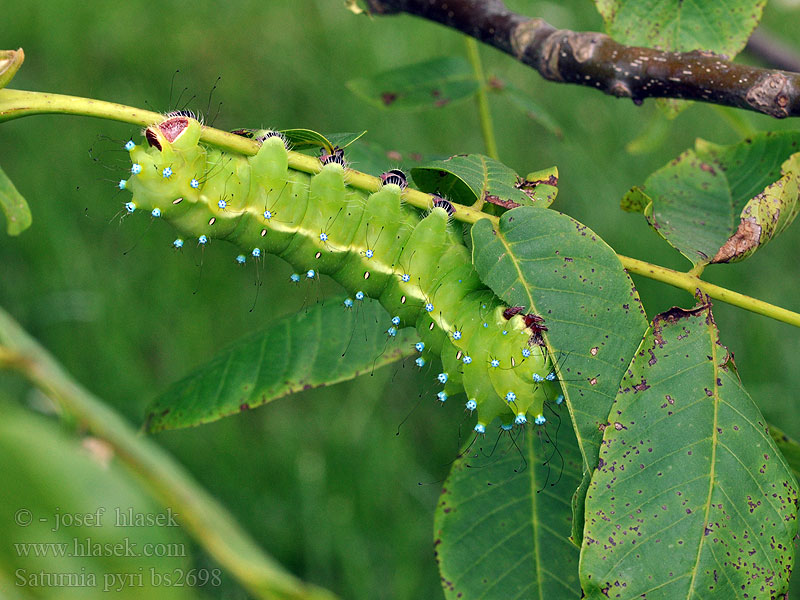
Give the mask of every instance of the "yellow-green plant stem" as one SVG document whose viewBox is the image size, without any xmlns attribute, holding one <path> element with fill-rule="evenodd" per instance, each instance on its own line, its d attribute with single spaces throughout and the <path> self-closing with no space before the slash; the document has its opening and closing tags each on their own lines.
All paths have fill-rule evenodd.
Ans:
<svg viewBox="0 0 800 600">
<path fill-rule="evenodd" d="M 164 115 L 119 104 L 84 98 L 54 94 L 6 89 L 0 89 L 0 122 L 28 115 L 50 113 L 72 114 L 110 119 L 142 126 L 148 126 L 163 120 Z M 697 289 L 713 298 L 780 321 L 800 327 L 800 314 L 703 281 L 690 273 L 683 273 L 624 256 L 618 255 L 624 267 L 630 272 L 681 288 L 694 294 Z M 256 154 L 259 146 L 257 142 L 234 134 L 204 126 L 201 140 L 229 151 L 250 155 Z M 381 185 L 380 179 L 354 170 L 347 170 L 347 180 L 350 185 L 368 192 L 377 191 Z M 315 157 L 295 152 L 289 152 L 289 165 L 296 170 L 316 174 L 321 168 L 319 160 Z M 455 211 L 454 218 L 463 222 L 474 223 L 481 219 L 489 219 L 497 227 L 498 218 L 482 212 L 473 207 L 454 204 Z M 408 204 L 424 210 L 431 208 L 431 196 L 413 189 L 405 189 L 403 197 Z"/>
<path fill-rule="evenodd" d="M 695 295 L 699 292 L 713 298 L 724 302 L 795 326 L 800 327 L 800 314 L 704 281 L 688 273 L 683 273 L 625 256 L 618 255 L 625 269 L 629 272 L 657 280 L 687 291 Z"/>
<path fill-rule="evenodd" d="M 474 73 L 479 85 L 476 97 L 477 102 L 482 133 L 487 155 L 499 161 L 499 156 L 486 88 L 486 80 L 484 74 L 477 41 L 471 37 L 466 37 L 465 42 L 469 59 Z"/>
<path fill-rule="evenodd" d="M 267 600 L 334 600 L 335 596 L 326 590 L 305 583 L 293 576 L 262 551 L 224 508 L 191 478 L 181 465 L 149 438 L 139 435 L 123 418 L 73 380 L 52 356 L 35 341 L 6 313 L 0 309 L 0 368 L 11 368 L 20 372 L 62 407 L 64 411 L 85 425 L 93 434 L 109 443 L 121 461 L 139 478 L 154 497 L 174 511 L 181 524 L 227 572 L 234 576 L 253 597 Z"/>
</svg>

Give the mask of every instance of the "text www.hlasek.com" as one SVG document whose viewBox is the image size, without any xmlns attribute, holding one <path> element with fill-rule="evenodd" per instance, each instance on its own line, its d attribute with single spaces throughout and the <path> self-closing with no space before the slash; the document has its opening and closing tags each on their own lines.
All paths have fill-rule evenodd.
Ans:
<svg viewBox="0 0 800 600">
<path fill-rule="evenodd" d="M 91 537 L 81 538 L 76 537 L 70 542 L 36 542 L 14 543 L 16 555 L 23 557 L 187 557 L 185 543 L 142 543 L 132 542 L 126 537 L 117 542 L 95 542 Z"/>
</svg>

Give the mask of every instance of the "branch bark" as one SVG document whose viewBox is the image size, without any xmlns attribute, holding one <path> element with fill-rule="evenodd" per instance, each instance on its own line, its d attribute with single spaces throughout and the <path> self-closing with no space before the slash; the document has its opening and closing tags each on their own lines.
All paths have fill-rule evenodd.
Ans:
<svg viewBox="0 0 800 600">
<path fill-rule="evenodd" d="M 671 52 L 619 44 L 605 34 L 557 29 L 540 18 L 533 18 L 510 11 L 501 0 L 365 0 L 372 13 L 382 15 L 405 13 L 421 17 L 460 31 L 507 53 L 535 69 L 547 80 L 589 86 L 616 97 L 629 98 L 638 106 L 645 98 L 658 97 L 692 100 L 745 109 L 780 118 L 800 115 L 800 74 L 733 63 L 720 55 L 705 51 Z"/>
</svg>

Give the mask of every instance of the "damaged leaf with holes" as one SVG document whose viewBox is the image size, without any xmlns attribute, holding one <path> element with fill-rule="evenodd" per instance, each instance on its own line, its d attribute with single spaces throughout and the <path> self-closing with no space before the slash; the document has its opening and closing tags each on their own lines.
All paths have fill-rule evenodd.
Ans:
<svg viewBox="0 0 800 600">
<path fill-rule="evenodd" d="M 794 539 L 797 534 L 797 481 L 770 437 L 763 417 L 737 377 L 729 350 L 720 343 L 710 306 L 704 304 L 690 311 L 676 308 L 655 317 L 622 382 L 604 430 L 599 460 L 587 493 L 580 577 L 587 598 L 600 600 L 612 597 L 660 599 L 685 598 L 777 598 L 787 591 L 794 558 Z"/>
<path fill-rule="evenodd" d="M 415 184 L 423 191 L 441 195 L 454 202 L 467 205 L 473 205 L 477 200 L 506 209 L 511 209 L 520 206 L 537 206 L 545 208 L 551 204 L 557 195 L 558 171 L 555 167 L 531 173 L 523 178 L 516 174 L 513 170 L 496 160 L 482 154 L 455 155 L 445 160 L 430 161 L 410 171 Z"/>
<path fill-rule="evenodd" d="M 631 189 L 622 200 L 622 208 L 629 211 L 642 212 L 650 226 L 662 237 L 695 265 L 732 262 L 743 260 L 765 245 L 792 224 L 800 207 L 800 132 L 761 133 L 736 144 L 723 146 L 700 140 L 690 149 L 648 177 L 643 186 Z"/>
</svg>

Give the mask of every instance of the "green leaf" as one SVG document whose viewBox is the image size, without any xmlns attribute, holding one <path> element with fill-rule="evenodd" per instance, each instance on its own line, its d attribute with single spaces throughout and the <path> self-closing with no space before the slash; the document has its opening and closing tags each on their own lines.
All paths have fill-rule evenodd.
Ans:
<svg viewBox="0 0 800 600">
<path fill-rule="evenodd" d="M 458 57 L 443 57 L 424 62 L 405 66 L 369 77 L 350 80 L 346 85 L 355 94 L 373 105 L 388 109 L 418 110 L 442 107 L 471 98 L 480 89 L 471 66 L 465 59 Z"/>
<path fill-rule="evenodd" d="M 7 598 L 6 591 L 35 592 L 20 597 L 53 600 L 68 598 L 95 600 L 106 598 L 161 598 L 173 600 L 197 597 L 190 586 L 159 586 L 155 578 L 192 568 L 191 545 L 181 528 L 173 526 L 117 527 L 117 510 L 125 517 L 128 513 L 167 516 L 167 512 L 145 494 L 138 479 L 114 457 L 114 451 L 105 441 L 91 437 L 78 439 L 65 433 L 65 428 L 55 420 L 29 412 L 2 401 L 3 418 L 0 424 L 0 469 L 3 474 L 3 492 L 0 496 L 0 581 L 8 577 L 10 587 L 3 586 L 2 598 Z M 156 548 L 172 548 L 171 554 L 149 557 L 141 552 L 146 545 Z M 75 574 L 60 581 L 71 581 L 79 591 L 70 594 L 53 574 Z M 180 520 L 185 515 L 171 507 L 175 516 Z M 143 572 L 143 578 L 122 577 Z M 107 548 L 124 548 L 128 551 L 108 551 Z M 103 589 L 113 583 L 113 593 Z"/>
<path fill-rule="evenodd" d="M 577 598 L 581 595 L 578 580 L 578 548 L 570 541 L 572 513 L 568 494 L 581 482 L 581 456 L 572 430 L 567 426 L 547 437 L 501 433 L 499 440 L 492 436 L 478 438 L 453 465 L 440 497 L 435 516 L 435 547 L 446 598 L 519 598 L 534 599 Z M 569 417 L 565 409 L 562 417 L 568 422 Z"/>
<path fill-rule="evenodd" d="M 334 147 L 345 148 L 368 132 L 364 131 L 357 133 L 339 133 L 324 135 L 309 129 L 298 128 L 300 129 L 288 129 L 280 131 L 294 150 L 300 150 L 306 148 L 320 147 L 331 153 Z M 260 135 L 264 132 L 258 132 Z"/>
<path fill-rule="evenodd" d="M 800 443 L 786 434 L 781 429 L 769 424 L 769 433 L 776 445 L 783 455 L 796 478 L 800 479 Z"/>
<path fill-rule="evenodd" d="M 360 375 L 413 354 L 414 329 L 402 331 L 388 342 L 386 332 L 390 317 L 378 302 L 366 299 L 355 309 L 345 309 L 341 299 L 335 299 L 275 322 L 265 329 L 245 337 L 221 352 L 213 359 L 170 387 L 148 407 L 146 426 L 150 432 L 187 427 L 206 423 L 262 405 L 273 400 L 302 390 L 330 385 L 355 378 Z M 331 322 L 350 335 L 329 335 Z"/>
<path fill-rule="evenodd" d="M 32 216 L 28 204 L 2 169 L 0 167 L 0 204 L 7 221 L 7 233 L 12 236 L 18 235 L 29 227 L 32 222 Z"/>
<path fill-rule="evenodd" d="M 546 207 L 551 203 L 557 192 L 557 172 L 555 168 L 533 174 L 537 179 L 522 179 L 514 171 L 492 158 L 479 154 L 456 155 L 445 160 L 432 161 L 411 170 L 411 174 L 415 184 L 424 192 L 438 193 L 457 203 L 471 205 L 478 199 L 507 208 L 528 205 Z"/>
<path fill-rule="evenodd" d="M 297 150 L 310 147 L 321 147 L 325 149 L 329 152 L 333 150 L 333 145 L 329 139 L 322 134 L 309 129 L 298 128 L 300 129 L 288 129 L 280 131 L 293 148 Z"/>
<path fill-rule="evenodd" d="M 330 143 L 335 147 L 342 148 L 346 148 L 351 144 L 365 135 L 368 132 L 365 130 L 360 132 L 342 133 L 337 133 L 329 134 L 326 136 Z"/>
<path fill-rule="evenodd" d="M 548 330 L 543 336 L 548 349 L 558 362 L 558 374 L 567 401 L 586 470 L 596 467 L 602 433 L 599 428 L 606 421 L 625 369 L 639 344 L 647 325 L 639 297 L 616 255 L 608 245 L 586 226 L 556 211 L 531 207 L 523 207 L 504 213 L 496 230 L 488 219 L 479 221 L 472 227 L 473 261 L 482 280 L 500 297 L 512 306 L 521 306 L 544 317 Z"/>
<path fill-rule="evenodd" d="M 563 137 L 563 133 L 562 128 L 556 119 L 525 92 L 508 82 L 492 78 L 489 83 L 490 83 L 489 89 L 496 93 L 506 97 L 513 105 L 529 118 L 543 127 L 550 133 L 560 138 Z"/>
<path fill-rule="evenodd" d="M 729 366 L 730 354 L 720 343 L 709 305 L 687 310 L 675 308 L 655 318 L 623 380 L 604 433 L 599 465 L 594 472 L 586 500 L 586 522 L 581 559 L 581 581 L 587 598 L 606 599 L 610 597 L 659 599 L 686 598 L 777 598 L 787 590 L 797 531 L 797 482 L 770 437 L 761 414 Z"/>
<path fill-rule="evenodd" d="M 648 177 L 643 188 L 633 188 L 622 200 L 622 209 L 641 211 L 653 229 L 694 264 L 729 262 L 745 259 L 781 232 L 794 220 L 798 210 L 798 183 L 800 179 L 800 156 L 787 161 L 800 149 L 800 132 L 787 131 L 774 133 L 762 133 L 734 145 L 720 146 L 698 139 L 694 150 L 689 150 Z"/>
<path fill-rule="evenodd" d="M 0 90 L 9 84 L 24 61 L 24 53 L 22 47 L 17 50 L 0 50 Z"/>
<path fill-rule="evenodd" d="M 766 0 L 728 0 L 724 3 L 717 0 L 595 0 L 597 9 L 603 17 L 607 33 L 617 41 L 628 45 L 652 47 L 668 50 L 683 51 L 702 50 L 711 51 L 732 57 L 741 51 L 760 20 Z"/>
</svg>

